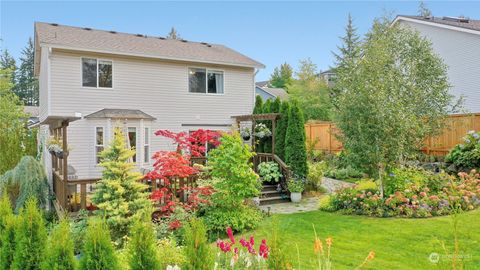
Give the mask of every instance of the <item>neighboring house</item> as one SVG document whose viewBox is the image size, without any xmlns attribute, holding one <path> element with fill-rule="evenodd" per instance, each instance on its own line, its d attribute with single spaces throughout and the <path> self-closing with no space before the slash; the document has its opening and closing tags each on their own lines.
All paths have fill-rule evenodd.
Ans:
<svg viewBox="0 0 480 270">
<path fill-rule="evenodd" d="M 333 70 L 329 69 L 331 70 L 324 71 L 320 73 L 319 72 L 319 77 L 326 83 L 328 87 L 330 87 L 334 86 L 335 82 L 336 74 Z"/>
<path fill-rule="evenodd" d="M 260 81 L 260 85 L 257 81 L 255 89 L 256 95 L 257 95 L 261 96 L 264 101 L 268 100 L 269 99 L 274 99 L 279 98 L 283 101 L 288 99 L 288 95 L 286 91 L 282 88 L 273 88 L 265 86 L 258 86 L 261 85 L 269 85 L 267 84 L 263 84 Z"/>
<path fill-rule="evenodd" d="M 451 86 L 451 93 L 457 98 L 464 97 L 464 108 L 471 113 L 480 113 L 480 20 L 476 20 L 460 17 L 434 17 L 408 16 L 398 15 L 393 23 L 399 23 L 417 30 L 421 35 L 429 39 L 432 43 L 433 50 L 443 59 L 448 68 L 448 75 Z"/>
<path fill-rule="evenodd" d="M 153 165 L 152 156 L 158 150 L 174 150 L 171 140 L 155 136 L 154 131 L 166 129 L 176 132 L 203 129 L 230 131 L 233 121 L 231 116 L 251 114 L 254 106 L 255 92 L 254 86 L 256 70 L 265 66 L 227 47 L 220 45 L 182 40 L 171 40 L 159 37 L 130 34 L 37 22 L 35 26 L 35 75 L 39 78 L 40 92 L 40 104 L 41 140 L 46 141 L 52 134 L 52 130 L 61 125 L 68 125 L 67 138 L 70 148 L 68 162 L 75 179 L 88 179 L 101 177 L 101 169 L 98 165 L 98 153 L 104 149 L 112 138 L 114 127 L 119 126 L 126 132 L 130 146 L 136 149 L 135 161 L 139 168 L 149 168 Z M 47 153 L 43 160 L 51 178 L 52 162 Z"/>
<path fill-rule="evenodd" d="M 266 81 L 259 81 L 254 84 L 258 87 L 270 87 L 270 81 L 268 80 Z"/>
<path fill-rule="evenodd" d="M 28 128 L 36 126 L 39 124 L 39 107 L 37 106 L 24 106 L 24 112 L 28 114 L 29 118 L 27 124 Z"/>
</svg>

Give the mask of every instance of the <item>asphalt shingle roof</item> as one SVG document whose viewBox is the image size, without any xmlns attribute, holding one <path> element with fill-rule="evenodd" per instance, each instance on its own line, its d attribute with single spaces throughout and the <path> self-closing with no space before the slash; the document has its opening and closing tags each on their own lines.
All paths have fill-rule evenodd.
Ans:
<svg viewBox="0 0 480 270">
<path fill-rule="evenodd" d="M 40 44 L 46 44 L 80 50 L 141 56 L 172 60 L 199 62 L 260 68 L 264 68 L 263 64 L 252 59 L 234 50 L 222 45 L 205 43 L 206 42 L 194 42 L 183 40 L 174 40 L 157 37 L 116 32 L 68 26 L 41 22 L 35 22 L 36 41 Z"/>
<path fill-rule="evenodd" d="M 464 20 L 458 20 L 454 18 L 450 17 L 434 17 L 412 16 L 400 15 L 397 17 L 402 17 L 414 19 L 423 21 L 436 23 L 446 25 L 458 27 L 473 30 L 480 31 L 480 20 L 469 19 L 461 18 Z"/>
</svg>

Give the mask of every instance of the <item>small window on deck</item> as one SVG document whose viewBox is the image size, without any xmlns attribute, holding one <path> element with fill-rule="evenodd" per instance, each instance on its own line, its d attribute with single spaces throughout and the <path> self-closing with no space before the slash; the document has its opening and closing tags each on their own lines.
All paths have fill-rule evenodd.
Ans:
<svg viewBox="0 0 480 270">
<path fill-rule="evenodd" d="M 150 144 L 149 139 L 149 128 L 145 128 L 144 133 L 144 163 L 147 163 L 147 165 L 150 161 L 150 153 L 149 149 Z"/>
<path fill-rule="evenodd" d="M 137 145 L 136 143 L 137 139 L 136 128 L 134 127 L 128 127 L 128 147 L 129 145 L 130 149 L 135 150 L 135 154 L 132 158 L 134 163 L 135 161 L 136 163 L 136 153 Z"/>
</svg>

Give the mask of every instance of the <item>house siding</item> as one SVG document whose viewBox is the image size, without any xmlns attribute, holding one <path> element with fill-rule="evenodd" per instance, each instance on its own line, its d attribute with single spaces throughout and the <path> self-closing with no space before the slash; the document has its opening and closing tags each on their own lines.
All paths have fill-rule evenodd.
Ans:
<svg viewBox="0 0 480 270">
<path fill-rule="evenodd" d="M 443 59 L 448 68 L 448 73 L 449 81 L 452 87 L 450 91 L 457 98 L 464 97 L 464 109 L 470 113 L 480 113 L 480 35 L 442 28 L 409 21 L 400 21 L 402 25 L 407 25 L 420 32 L 421 35 L 429 39 L 432 43 L 433 50 Z"/>
<path fill-rule="evenodd" d="M 42 47 L 41 50 L 41 63 L 39 75 L 39 117 L 40 121 L 42 121 L 47 117 L 48 113 L 48 75 L 48 56 L 49 52 L 47 47 Z"/>
<path fill-rule="evenodd" d="M 122 127 L 133 126 L 137 127 L 138 164 L 143 167 L 148 166 L 139 160 L 143 157 L 143 127 L 150 127 L 150 153 L 160 150 L 173 149 L 172 141 L 152 135 L 158 129 L 168 129 L 174 131 L 186 131 L 200 128 L 222 130 L 230 130 L 229 126 L 219 127 L 215 125 L 229 125 L 233 123 L 231 116 L 251 113 L 254 105 L 254 69 L 235 67 L 163 61 L 155 60 L 54 50 L 51 56 L 51 115 L 72 116 L 79 112 L 84 116 L 105 108 L 138 109 L 156 118 L 156 120 L 126 120 L 83 119 L 70 123 L 68 130 L 68 140 L 71 147 L 69 162 L 75 169 L 77 178 L 90 178 L 100 176 L 101 169 L 95 164 L 95 126 L 104 126 L 108 140 L 112 136 L 110 127 L 118 126 Z M 88 57 L 113 60 L 113 89 L 85 88 L 81 86 L 81 57 Z M 224 70 L 224 95 L 195 94 L 188 92 L 188 67 L 203 67 Z M 181 124 L 198 125 L 194 127 L 186 127 Z"/>
</svg>

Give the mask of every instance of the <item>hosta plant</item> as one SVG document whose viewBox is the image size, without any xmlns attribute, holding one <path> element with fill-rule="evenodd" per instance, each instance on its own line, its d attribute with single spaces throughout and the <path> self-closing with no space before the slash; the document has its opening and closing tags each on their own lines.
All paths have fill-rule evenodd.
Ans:
<svg viewBox="0 0 480 270">
<path fill-rule="evenodd" d="M 273 162 L 263 162 L 258 165 L 257 169 L 260 176 L 264 182 L 272 182 L 270 181 L 278 182 L 282 175 L 280 172 L 279 166 L 277 163 Z"/>
</svg>

